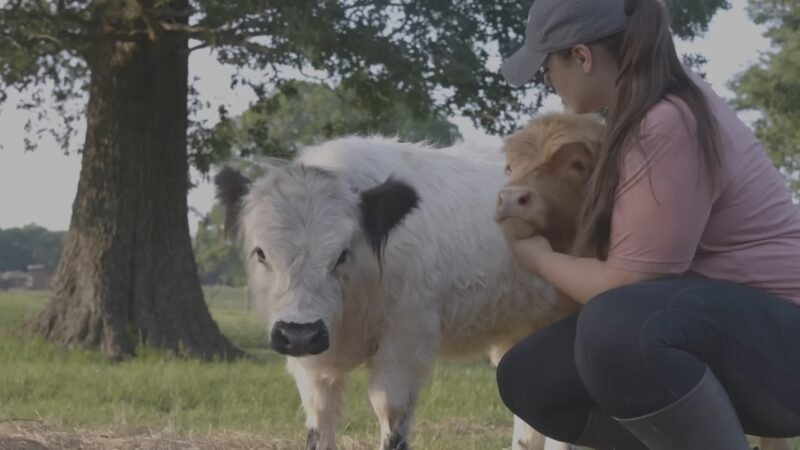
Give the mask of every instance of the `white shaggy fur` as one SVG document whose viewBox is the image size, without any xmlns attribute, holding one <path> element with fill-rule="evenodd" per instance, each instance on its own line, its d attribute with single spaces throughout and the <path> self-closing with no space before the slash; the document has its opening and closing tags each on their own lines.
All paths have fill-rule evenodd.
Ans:
<svg viewBox="0 0 800 450">
<path fill-rule="evenodd" d="M 315 433 L 310 447 L 322 450 L 335 449 L 335 424 L 347 372 L 364 363 L 372 371 L 368 394 L 381 426 L 381 449 L 404 448 L 417 394 L 438 355 L 459 357 L 487 353 L 495 364 L 512 344 L 544 325 L 567 315 L 548 284 L 514 266 L 503 238 L 492 217 L 497 192 L 505 183 L 503 155 L 495 148 L 479 154 L 458 148 L 438 149 L 377 137 L 348 137 L 305 149 L 290 167 L 268 166 L 266 175 L 253 182 L 242 203 L 240 236 L 245 256 L 259 246 L 266 255 L 266 266 L 252 256 L 247 259 L 249 291 L 265 316 L 268 333 L 276 321 L 308 323 L 321 319 L 329 330 L 330 348 L 320 355 L 288 358 L 288 368 L 296 380 L 307 416 L 307 427 Z M 359 225 L 359 193 L 383 182 L 390 176 L 405 181 L 419 193 L 420 203 L 391 234 L 385 249 L 382 279 L 375 258 Z M 544 438 L 516 419 L 513 449 L 542 449 Z M 352 255 L 344 265 L 333 269 L 343 249 L 349 249 Z"/>
</svg>

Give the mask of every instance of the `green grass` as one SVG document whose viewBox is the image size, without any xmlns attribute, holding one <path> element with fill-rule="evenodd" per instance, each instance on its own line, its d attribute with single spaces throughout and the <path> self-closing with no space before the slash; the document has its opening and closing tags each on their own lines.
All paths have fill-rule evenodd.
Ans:
<svg viewBox="0 0 800 450">
<path fill-rule="evenodd" d="M 230 363 L 207 363 L 177 359 L 151 351 L 127 362 L 111 363 L 95 352 L 62 349 L 41 340 L 21 340 L 13 334 L 26 319 L 44 305 L 47 293 L 19 291 L 0 292 L 0 420 L 42 420 L 63 429 L 104 430 L 115 427 L 143 428 L 156 430 L 169 429 L 190 436 L 212 436 L 228 432 L 244 432 L 269 440 L 290 441 L 292 447 L 301 448 L 305 437 L 304 416 L 293 381 L 285 371 L 283 358 L 267 349 L 264 333 L 253 313 L 247 311 L 242 289 L 206 288 L 206 298 L 213 316 L 225 334 L 237 345 L 257 357 Z M 421 394 L 416 416 L 412 445 L 418 449 L 502 449 L 510 445 L 512 420 L 497 396 L 493 370 L 485 360 L 468 362 L 440 361 L 428 385 Z M 348 396 L 338 431 L 340 440 L 346 436 L 359 442 L 376 444 L 378 427 L 366 397 L 366 370 L 354 371 L 349 380 Z"/>
<path fill-rule="evenodd" d="M 62 349 L 41 340 L 21 340 L 12 333 L 45 303 L 47 293 L 18 291 L 0 292 L 0 420 L 21 419 L 43 420 L 65 429 L 104 429 L 117 426 L 154 429 L 168 428 L 187 435 L 209 435 L 230 431 L 250 433 L 269 439 L 287 439 L 300 446 L 305 437 L 304 416 L 293 381 L 285 371 L 283 358 L 266 349 L 264 332 L 252 312 L 247 312 L 242 289 L 210 288 L 205 292 L 212 313 L 225 334 L 238 346 L 258 356 L 252 360 L 229 363 L 207 363 L 176 359 L 151 351 L 129 361 L 113 364 L 94 352 Z M 510 442 L 512 420 L 496 393 L 493 370 L 485 360 L 470 362 L 443 362 L 438 365 L 428 386 L 421 394 L 414 430 L 413 447 L 425 449 L 497 449 L 507 447 Z M 346 405 L 339 427 L 339 435 L 374 443 L 378 434 L 378 427 L 366 397 L 366 370 L 358 370 L 349 378 Z"/>
</svg>

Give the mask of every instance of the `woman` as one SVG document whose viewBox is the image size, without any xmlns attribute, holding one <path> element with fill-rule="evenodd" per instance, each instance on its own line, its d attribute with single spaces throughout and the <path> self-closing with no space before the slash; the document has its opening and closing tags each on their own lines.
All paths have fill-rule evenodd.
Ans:
<svg viewBox="0 0 800 450">
<path fill-rule="evenodd" d="M 504 402 L 515 414 L 548 437 L 597 449 L 731 450 L 748 449 L 745 434 L 786 438 L 800 434 L 800 216 L 781 178 L 755 137 L 708 85 L 683 67 L 676 53 L 663 6 L 656 0 L 536 0 L 528 18 L 525 46 L 502 65 L 503 74 L 512 85 L 525 84 L 540 68 L 569 111 L 587 113 L 608 108 L 608 129 L 580 220 L 578 250 L 597 258 L 576 258 L 554 252 L 544 238 L 536 237 L 509 243 L 515 260 L 585 306 L 577 316 L 555 324 L 525 339 L 508 352 L 498 367 L 498 386 Z"/>
</svg>

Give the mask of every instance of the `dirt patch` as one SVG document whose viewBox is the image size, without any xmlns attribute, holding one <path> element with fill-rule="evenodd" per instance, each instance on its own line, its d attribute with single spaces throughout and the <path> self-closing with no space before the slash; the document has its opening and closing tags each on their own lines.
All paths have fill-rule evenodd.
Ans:
<svg viewBox="0 0 800 450">
<path fill-rule="evenodd" d="M 270 440 L 259 436 L 238 432 L 223 432 L 206 436 L 183 436 L 171 430 L 135 429 L 122 427 L 100 430 L 84 430 L 80 429 L 64 430 L 42 421 L 0 421 L 0 450 L 293 450 L 305 448 L 304 443 L 282 439 Z M 343 450 L 370 450 L 374 447 L 368 443 L 346 438 L 339 438 L 339 447 Z"/>
</svg>

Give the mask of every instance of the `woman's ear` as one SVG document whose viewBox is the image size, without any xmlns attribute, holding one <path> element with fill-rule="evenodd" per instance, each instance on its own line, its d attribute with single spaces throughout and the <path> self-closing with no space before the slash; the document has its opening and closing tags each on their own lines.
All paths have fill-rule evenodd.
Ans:
<svg viewBox="0 0 800 450">
<path fill-rule="evenodd" d="M 591 71 L 593 64 L 593 56 L 590 48 L 584 44 L 580 44 L 572 48 L 572 53 L 581 66 L 584 73 L 587 74 Z"/>
</svg>

